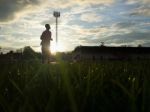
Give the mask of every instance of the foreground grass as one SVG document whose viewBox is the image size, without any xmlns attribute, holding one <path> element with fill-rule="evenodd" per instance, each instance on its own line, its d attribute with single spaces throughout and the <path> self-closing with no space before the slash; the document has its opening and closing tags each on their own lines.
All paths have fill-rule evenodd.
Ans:
<svg viewBox="0 0 150 112">
<path fill-rule="evenodd" d="M 74 63 L 60 62 L 56 64 L 41 64 L 38 62 L 27 62 L 13 63 L 5 64 L 7 63 L 0 64 L 1 71 L 0 74 L 0 112 L 84 112 L 88 111 L 93 112 L 112 112 L 116 111 L 125 112 L 149 112 L 150 110 L 150 73 L 150 61 L 134 61 L 130 62 L 112 61 L 111 62 L 91 63 L 84 62 L 80 63 Z"/>
</svg>

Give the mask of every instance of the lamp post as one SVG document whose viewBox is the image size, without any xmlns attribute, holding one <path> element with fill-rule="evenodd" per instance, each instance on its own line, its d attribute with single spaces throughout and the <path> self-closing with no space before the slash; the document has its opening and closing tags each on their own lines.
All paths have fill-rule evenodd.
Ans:
<svg viewBox="0 0 150 112">
<path fill-rule="evenodd" d="M 57 48 L 58 36 L 58 17 L 60 17 L 60 12 L 55 11 L 54 10 L 53 15 L 56 19 L 56 46 Z M 57 49 L 56 48 L 56 50 L 57 50 Z"/>
<path fill-rule="evenodd" d="M 60 17 L 60 12 L 55 11 L 54 10 L 53 15 L 56 19 L 56 51 L 57 53 L 57 48 L 58 36 L 58 17 Z M 57 85 L 58 89 L 59 87 L 60 83 L 59 85 L 60 80 L 60 76 L 58 74 L 57 77 Z"/>
</svg>

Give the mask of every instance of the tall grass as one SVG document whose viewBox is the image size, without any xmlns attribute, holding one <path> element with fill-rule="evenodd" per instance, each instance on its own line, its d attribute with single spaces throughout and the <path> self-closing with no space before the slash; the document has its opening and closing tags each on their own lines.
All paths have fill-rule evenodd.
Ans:
<svg viewBox="0 0 150 112">
<path fill-rule="evenodd" d="M 112 112 L 116 111 L 127 112 L 150 112 L 150 87 L 150 62 L 148 61 L 111 61 L 104 61 L 99 63 L 93 62 L 83 62 L 77 63 L 59 62 L 55 64 L 42 64 L 38 62 L 33 62 L 5 63 L 0 63 L 0 112 L 82 112 L 86 111 L 95 112 Z"/>
</svg>

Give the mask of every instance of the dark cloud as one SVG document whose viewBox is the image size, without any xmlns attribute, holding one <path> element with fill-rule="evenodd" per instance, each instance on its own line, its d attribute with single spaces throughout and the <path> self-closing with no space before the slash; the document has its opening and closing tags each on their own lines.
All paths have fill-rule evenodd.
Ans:
<svg viewBox="0 0 150 112">
<path fill-rule="evenodd" d="M 143 17 L 149 17 L 150 15 L 150 7 L 149 3 L 150 5 L 150 0 L 124 0 L 128 8 L 129 9 L 121 13 L 123 15 L 127 17 L 127 16 L 134 17 L 138 17 L 136 16 Z"/>
<path fill-rule="evenodd" d="M 127 28 L 135 26 L 137 24 L 134 22 L 118 22 L 120 23 L 116 23 L 115 26 L 115 27 L 120 28 Z"/>
<path fill-rule="evenodd" d="M 113 43 L 118 44 L 129 43 L 129 44 L 133 42 L 136 42 L 138 39 L 138 41 L 142 41 L 141 45 L 142 43 L 142 46 L 144 42 L 145 43 L 144 46 L 150 46 L 150 42 L 147 43 L 147 41 L 149 41 L 150 36 L 150 32 L 144 32 L 146 33 L 142 32 L 130 32 L 132 33 L 122 34 L 114 35 L 107 37 L 100 37 L 95 39 L 88 37 L 87 39 L 86 37 L 79 40 L 86 40 L 84 41 L 90 44 L 98 43 L 103 42 L 104 42 L 108 44 L 112 44 Z"/>
<path fill-rule="evenodd" d="M 145 4 L 141 6 L 136 8 L 129 13 L 130 16 L 142 16 L 149 17 L 150 15 L 150 5 Z"/>
<path fill-rule="evenodd" d="M 107 41 L 112 42 L 118 43 L 117 44 L 125 42 L 123 43 L 129 43 L 134 42 L 138 40 L 142 40 L 146 42 L 148 39 L 149 41 L 150 36 L 150 32 L 144 32 L 146 33 L 142 32 L 133 32 L 129 33 L 121 35 L 122 34 L 118 35 L 115 35 L 111 36 L 106 39 L 103 40 Z"/>
<path fill-rule="evenodd" d="M 146 43 L 142 44 L 142 46 L 149 47 L 150 47 L 150 42 L 144 42 Z"/>
<path fill-rule="evenodd" d="M 28 6 L 32 7 L 40 4 L 41 3 L 40 0 L 0 0 L 0 22 L 5 22 L 15 19 L 15 15 L 19 12 L 23 11 L 24 10 L 28 10 Z M 46 0 L 42 0 L 44 1 Z"/>
</svg>

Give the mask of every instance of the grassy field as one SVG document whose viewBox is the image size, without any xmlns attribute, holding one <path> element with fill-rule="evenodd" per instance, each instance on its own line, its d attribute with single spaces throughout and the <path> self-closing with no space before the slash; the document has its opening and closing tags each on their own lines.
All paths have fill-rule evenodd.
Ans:
<svg viewBox="0 0 150 112">
<path fill-rule="evenodd" d="M 115 111 L 124 112 L 150 112 L 150 61 L 105 61 L 98 63 L 83 62 L 77 63 L 59 62 L 55 64 L 42 64 L 37 61 L 33 62 L 5 63 L 0 63 L 0 112 L 117 112 Z"/>
</svg>

